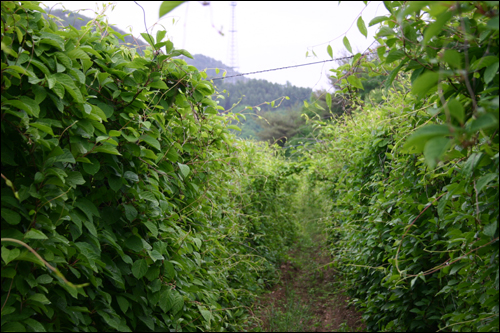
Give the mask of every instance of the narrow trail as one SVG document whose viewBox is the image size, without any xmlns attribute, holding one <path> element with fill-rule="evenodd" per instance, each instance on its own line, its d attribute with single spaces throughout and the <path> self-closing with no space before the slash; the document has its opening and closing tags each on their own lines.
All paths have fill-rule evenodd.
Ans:
<svg viewBox="0 0 500 333">
<path fill-rule="evenodd" d="M 329 332 L 334 331 L 341 332 L 364 331 L 366 327 L 362 321 L 361 316 L 353 307 L 348 305 L 349 298 L 345 293 L 340 280 L 337 276 L 334 268 L 328 267 L 331 260 L 330 254 L 326 250 L 324 239 L 317 225 L 307 223 L 304 237 L 289 254 L 289 259 L 280 266 L 281 278 L 279 283 L 268 293 L 261 296 L 255 308 L 256 314 L 261 321 L 254 330 L 272 332 Z"/>
</svg>

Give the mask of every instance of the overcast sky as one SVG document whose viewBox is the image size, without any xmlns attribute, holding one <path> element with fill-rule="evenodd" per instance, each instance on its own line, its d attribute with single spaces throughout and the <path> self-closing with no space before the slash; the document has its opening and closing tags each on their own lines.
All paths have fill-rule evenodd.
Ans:
<svg viewBox="0 0 500 333">
<path fill-rule="evenodd" d="M 326 50 L 328 45 L 332 45 L 334 57 L 344 55 L 346 51 L 341 40 L 346 34 L 354 50 L 362 52 L 372 43 L 376 27 L 368 28 L 368 39 L 358 31 L 356 24 L 357 18 L 360 13 L 367 26 L 373 17 L 387 14 L 383 2 L 369 2 L 366 8 L 362 1 L 336 2 L 314 1 L 286 2 L 264 1 L 237 1 L 235 8 L 235 34 L 238 71 L 244 73 L 296 65 L 331 59 Z M 231 1 L 194 2 L 185 2 L 160 20 L 159 11 L 162 1 L 137 1 L 146 11 L 145 18 L 149 32 L 155 36 L 157 30 L 167 30 L 167 36 L 174 44 L 175 48 L 184 48 L 192 54 L 200 53 L 221 61 L 229 65 L 229 48 L 231 36 Z M 327 76 L 328 70 L 336 65 L 332 61 L 327 63 L 246 76 L 283 84 L 288 81 L 297 86 L 316 89 L 329 89 Z M 110 23 L 137 36 L 145 30 L 143 10 L 132 1 L 114 1 L 115 6 L 114 10 L 108 9 L 106 13 Z M 93 18 L 97 9 L 101 10 L 109 2 L 99 1 L 43 1 L 42 3 L 55 9 L 64 7 L 69 10 L 86 9 L 80 13 Z M 309 50 L 309 57 L 305 56 Z"/>
</svg>

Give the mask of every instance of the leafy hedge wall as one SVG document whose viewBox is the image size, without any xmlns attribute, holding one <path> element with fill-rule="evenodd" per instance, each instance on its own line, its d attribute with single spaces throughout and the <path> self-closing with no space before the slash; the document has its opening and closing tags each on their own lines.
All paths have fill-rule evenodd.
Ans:
<svg viewBox="0 0 500 333">
<path fill-rule="evenodd" d="M 373 19 L 370 25 L 382 23 L 377 34 L 379 65 L 368 62 L 362 54 L 356 54 L 351 62 L 333 71 L 343 88 L 339 93 L 350 98 L 357 111 L 330 124 L 316 122 L 319 142 L 312 151 L 304 151 L 311 165 L 310 178 L 331 200 L 330 221 L 327 225 L 335 265 L 345 276 L 355 303 L 364 311 L 363 317 L 370 331 L 499 331 L 499 249 L 498 244 L 499 202 L 499 145 L 498 2 L 389 2 L 384 2 L 389 14 Z M 363 81 L 355 76 L 357 65 L 370 69 L 370 75 L 387 74 L 385 101 L 379 105 L 364 104 L 359 98 L 358 90 L 363 88 Z M 361 17 L 357 22 L 361 33 L 366 34 L 366 27 Z"/>
<path fill-rule="evenodd" d="M 175 49 L 170 41 L 163 41 L 165 30 L 155 36 L 142 36 L 153 45 L 140 58 L 133 50 L 117 46 L 121 35 L 115 32 L 99 17 L 80 30 L 70 27 L 59 30 L 53 22 L 45 20 L 37 3 L 3 1 L 2 5 L 1 130 L 2 186 L 1 190 L 2 232 L 2 331 L 77 331 L 236 330 L 247 315 L 253 296 L 276 277 L 274 264 L 278 264 L 293 236 L 293 219 L 283 217 L 289 206 L 274 180 L 260 181 L 278 177 L 283 162 L 270 163 L 263 169 L 256 168 L 247 150 L 265 160 L 275 156 L 269 148 L 252 144 L 239 144 L 228 131 L 236 115 L 220 116 L 218 103 L 211 98 L 215 91 L 205 74 L 175 57 L 181 55 L 191 56 L 187 51 Z M 269 219 L 253 218 L 260 208 L 269 212 Z M 269 233 L 276 229 L 288 231 L 276 237 Z M 249 198 L 256 189 L 265 196 Z M 164 46 L 167 54 L 153 52 Z"/>
</svg>

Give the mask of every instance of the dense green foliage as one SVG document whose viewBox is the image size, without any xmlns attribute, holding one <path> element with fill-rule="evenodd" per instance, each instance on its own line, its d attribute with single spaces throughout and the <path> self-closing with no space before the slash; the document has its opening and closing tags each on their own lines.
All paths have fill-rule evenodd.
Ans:
<svg viewBox="0 0 500 333">
<path fill-rule="evenodd" d="M 2 243 L 2 331 L 176 331 L 238 330 L 256 293 L 277 278 L 275 268 L 295 238 L 296 229 L 290 190 L 296 182 L 293 169 L 287 168 L 286 162 L 267 146 L 237 141 L 229 131 L 236 116 L 229 112 L 225 117 L 217 114 L 223 108 L 211 99 L 214 89 L 204 73 L 176 58 L 181 55 L 190 56 L 187 51 L 175 49 L 171 41 L 162 41 L 166 31 L 159 31 L 155 37 L 142 34 L 152 44 L 142 56 L 118 43 L 122 35 L 114 31 L 99 17 L 78 30 L 73 27 L 60 28 L 52 21 L 45 20 L 37 3 L 2 1 L 1 83 Z M 166 47 L 166 54 L 155 54 L 154 49 Z M 255 158 L 266 163 L 255 165 Z"/>
<path fill-rule="evenodd" d="M 377 34 L 379 63 L 370 62 L 360 54 L 355 54 L 351 62 L 336 69 L 336 81 L 341 89 L 340 93 L 351 101 L 352 114 L 344 116 L 333 123 L 315 122 L 320 143 L 302 150 L 308 164 L 311 185 L 321 188 L 331 201 L 329 221 L 326 225 L 335 265 L 345 276 L 355 303 L 365 312 L 363 316 L 370 331 L 499 331 L 499 249 L 498 245 L 499 201 L 498 172 L 499 59 L 498 2 L 384 2 L 390 14 L 373 19 L 370 25 L 383 22 Z M 355 74 L 358 65 L 373 73 L 388 72 L 382 104 L 372 104 L 362 100 L 359 93 L 364 87 L 363 77 Z M 366 35 L 366 27 L 361 17 L 358 22 L 359 31 Z M 326 95 L 326 102 L 331 105 L 331 96 Z M 349 43 L 346 37 L 344 43 L 349 50 Z"/>
<path fill-rule="evenodd" d="M 66 10 L 56 9 L 50 10 L 46 8 L 47 15 L 46 13 L 43 17 L 54 20 L 59 27 L 64 27 L 73 26 L 75 29 L 80 30 L 93 20 L 82 14 Z M 124 40 L 119 40 L 119 43 L 136 49 L 137 53 L 144 56 L 144 51 L 148 44 L 144 42 L 141 38 L 134 38 L 131 34 L 124 31 L 114 26 L 113 30 L 122 35 Z M 101 28 L 103 29 L 103 33 L 107 33 L 105 28 L 108 23 L 109 22 L 105 21 L 105 25 Z M 96 31 L 96 27 L 92 28 L 92 32 Z M 106 7 L 102 10 L 105 11 Z"/>
</svg>

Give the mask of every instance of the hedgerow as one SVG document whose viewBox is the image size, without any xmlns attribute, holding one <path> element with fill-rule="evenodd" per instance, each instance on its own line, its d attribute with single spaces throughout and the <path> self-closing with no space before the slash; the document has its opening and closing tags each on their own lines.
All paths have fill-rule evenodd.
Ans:
<svg viewBox="0 0 500 333">
<path fill-rule="evenodd" d="M 498 2 L 384 2 L 389 14 L 372 19 L 371 25 L 383 22 L 377 34 L 379 60 L 377 64 L 368 62 L 363 54 L 356 54 L 350 63 L 333 71 L 342 89 L 338 93 L 350 99 L 355 112 L 338 119 L 332 124 L 316 122 L 319 144 L 312 150 L 303 152 L 310 167 L 311 184 L 321 188 L 331 201 L 329 221 L 327 225 L 329 241 L 335 265 L 344 275 L 355 304 L 364 311 L 363 317 L 369 331 L 498 331 L 499 289 L 498 225 L 499 221 L 498 154 L 498 79 Z M 362 80 L 355 76 L 355 66 L 365 66 L 373 76 L 387 73 L 386 90 L 383 103 L 375 105 L 360 101 L 357 91 L 363 88 Z M 366 34 L 366 28 L 361 17 L 357 22 L 361 33 Z"/>
<path fill-rule="evenodd" d="M 294 222 L 282 180 L 284 163 L 269 147 L 240 142 L 229 132 L 237 118 L 235 114 L 219 115 L 221 108 L 211 96 L 216 92 L 204 74 L 176 56 L 191 56 L 186 50 L 175 49 L 171 41 L 163 41 L 166 31 L 159 31 L 156 36 L 142 35 L 151 45 L 142 57 L 117 43 L 124 37 L 111 29 L 100 16 L 80 30 L 70 27 L 59 29 L 54 22 L 44 19 L 37 2 L 2 1 L 1 103 L 2 223 L 2 331 L 89 331 L 238 330 L 255 295 L 276 278 L 275 266 L 283 258 L 286 248 L 294 239 Z M 255 157 L 272 162 L 255 168 Z M 155 51 L 164 47 L 166 53 Z"/>
</svg>

